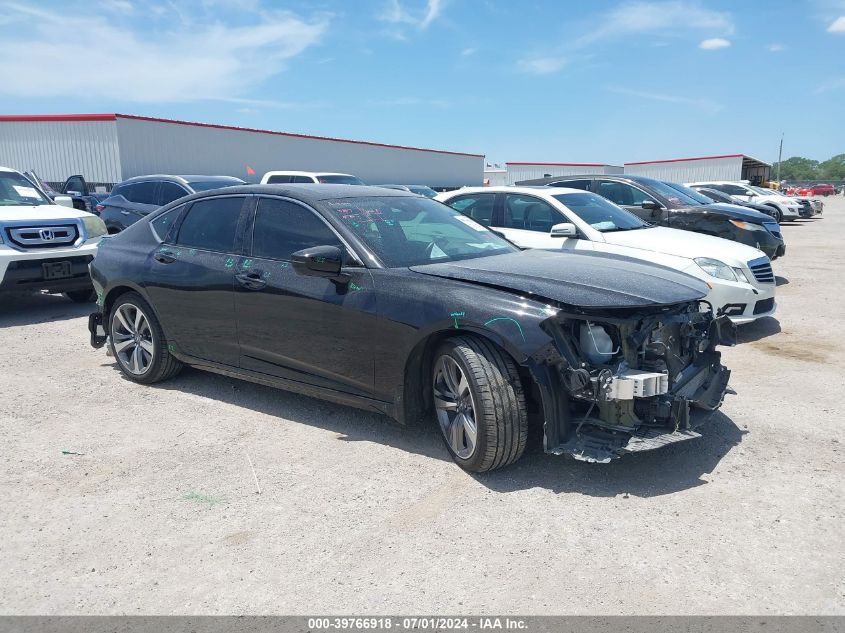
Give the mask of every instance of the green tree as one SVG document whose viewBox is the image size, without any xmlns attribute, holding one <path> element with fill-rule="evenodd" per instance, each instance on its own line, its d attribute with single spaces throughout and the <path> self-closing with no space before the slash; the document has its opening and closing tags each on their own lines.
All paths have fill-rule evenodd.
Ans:
<svg viewBox="0 0 845 633">
<path fill-rule="evenodd" d="M 845 180 L 845 154 L 839 154 L 819 164 L 822 178 L 832 180 Z"/>
<path fill-rule="evenodd" d="M 792 157 L 780 163 L 780 178 L 787 181 L 794 180 L 810 180 L 818 178 L 820 175 L 819 163 L 820 162 L 802 157 Z M 778 172 L 778 165 L 776 162 L 771 171 L 773 178 Z"/>
</svg>

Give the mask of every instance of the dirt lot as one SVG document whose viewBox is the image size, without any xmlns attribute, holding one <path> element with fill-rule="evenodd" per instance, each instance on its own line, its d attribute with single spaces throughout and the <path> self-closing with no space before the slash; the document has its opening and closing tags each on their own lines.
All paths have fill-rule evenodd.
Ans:
<svg viewBox="0 0 845 633">
<path fill-rule="evenodd" d="M 92 309 L 50 295 L 0 301 L 0 431 L 4 437 L 0 479 L 0 567 L 3 577 L 0 608 L 6 614 L 392 613 L 649 614 L 845 614 L 845 541 L 843 537 L 843 428 L 845 297 L 845 198 L 828 199 L 824 218 L 784 225 L 789 254 L 774 264 L 779 279 L 777 316 L 741 329 L 742 344 L 725 352 L 735 390 L 699 440 L 597 466 L 545 455 L 536 442 L 517 466 L 485 476 L 469 477 L 449 460 L 434 427 L 405 429 L 382 417 L 195 370 L 153 389 L 124 381 L 105 353 L 88 347 L 85 316 Z M 262 490 L 257 495 L 250 459 Z"/>
</svg>

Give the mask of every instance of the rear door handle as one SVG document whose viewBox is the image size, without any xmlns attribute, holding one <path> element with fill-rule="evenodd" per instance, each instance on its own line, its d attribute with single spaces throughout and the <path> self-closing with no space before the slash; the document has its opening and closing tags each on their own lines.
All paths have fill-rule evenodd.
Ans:
<svg viewBox="0 0 845 633">
<path fill-rule="evenodd" d="M 175 254 L 169 251 L 159 251 L 155 253 L 154 258 L 158 262 L 166 264 L 172 263 L 177 260 Z"/>
<path fill-rule="evenodd" d="M 235 275 L 236 280 L 245 288 L 253 290 L 263 290 L 266 286 L 266 281 L 262 279 L 259 273 L 255 272 L 248 273 L 239 273 Z"/>
</svg>

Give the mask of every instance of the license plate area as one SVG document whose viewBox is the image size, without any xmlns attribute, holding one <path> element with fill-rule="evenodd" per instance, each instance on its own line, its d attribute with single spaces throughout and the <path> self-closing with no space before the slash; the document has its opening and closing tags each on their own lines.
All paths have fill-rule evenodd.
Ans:
<svg viewBox="0 0 845 633">
<path fill-rule="evenodd" d="M 62 261 L 58 262 L 50 262 L 42 264 L 43 276 L 44 280 L 50 280 L 67 278 L 72 276 L 72 263 L 69 261 Z"/>
</svg>

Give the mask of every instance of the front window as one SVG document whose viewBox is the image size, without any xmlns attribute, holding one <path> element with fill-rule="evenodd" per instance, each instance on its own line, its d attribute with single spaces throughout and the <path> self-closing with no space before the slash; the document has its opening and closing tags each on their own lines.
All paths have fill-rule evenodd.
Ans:
<svg viewBox="0 0 845 633">
<path fill-rule="evenodd" d="M 360 185 L 365 185 L 365 183 L 359 178 L 350 175 L 332 174 L 328 175 L 322 175 L 317 177 L 319 182 L 325 184 L 337 184 Z"/>
<path fill-rule="evenodd" d="M 51 202 L 36 188 L 32 182 L 17 172 L 12 172 L 0 171 L 0 206 L 33 206 L 51 204 Z"/>
<path fill-rule="evenodd" d="M 436 201 L 420 197 L 373 197 L 330 200 L 324 203 L 330 212 L 355 234 L 389 267 L 402 267 L 455 261 L 493 255 L 518 252 L 517 248 L 473 220 Z"/>
<path fill-rule="evenodd" d="M 641 190 L 626 183 L 613 180 L 600 180 L 598 183 L 598 193 L 605 198 L 618 205 L 627 206 L 641 206 L 643 202 L 648 201 L 657 203 L 655 199 Z"/>
<path fill-rule="evenodd" d="M 549 233 L 553 225 L 563 222 L 564 218 L 546 202 L 533 196 L 520 194 L 508 194 L 505 199 L 504 220 L 504 228 L 521 229 L 545 233 Z"/>
<path fill-rule="evenodd" d="M 651 226 L 632 214 L 620 208 L 599 195 L 586 192 L 584 193 L 572 193 L 555 195 L 554 198 L 564 205 L 594 229 L 600 232 L 610 232 L 641 229 Z"/>
</svg>

